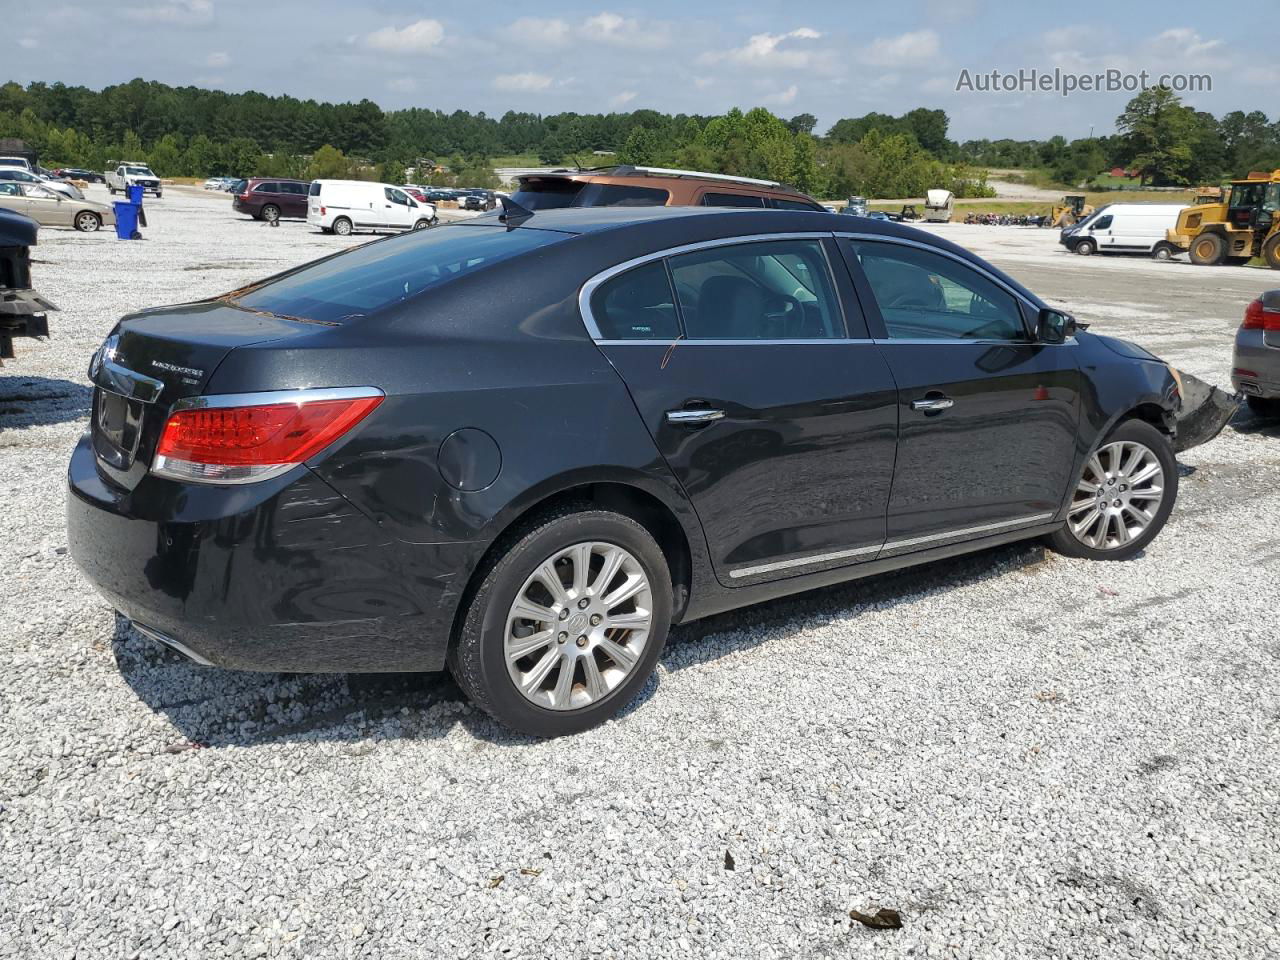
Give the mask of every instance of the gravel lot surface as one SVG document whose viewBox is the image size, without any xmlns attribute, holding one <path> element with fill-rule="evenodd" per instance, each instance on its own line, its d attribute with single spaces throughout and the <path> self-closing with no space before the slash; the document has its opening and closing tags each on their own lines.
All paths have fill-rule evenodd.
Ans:
<svg viewBox="0 0 1280 960">
<path fill-rule="evenodd" d="M 287 221 L 277 230 L 231 216 L 226 197 L 176 189 L 149 204 L 144 243 L 44 229 L 36 252 L 38 289 L 60 306 L 48 343 L 24 343 L 0 375 L 0 651 L 0 956 L 17 958 L 402 957 L 1119 957 L 1256 958 L 1280 956 L 1280 428 L 1242 414 L 1215 443 L 1184 454 L 1180 501 L 1166 530 L 1138 560 L 1091 565 L 1022 545 L 771 603 L 676 631 L 653 682 L 619 720 L 574 739 L 538 743 L 511 736 L 467 705 L 447 678 L 247 675 L 193 667 L 128 631 L 83 580 L 65 551 L 63 471 L 72 444 L 87 423 L 87 359 L 116 319 L 127 310 L 214 294 L 350 243 Z M 1247 301 L 1278 280 L 1266 271 L 1076 257 L 1058 251 L 1051 231 L 946 225 L 934 229 L 979 251 L 1105 331 L 1140 341 L 1200 377 L 1226 384 L 1232 334 Z M 849 915 L 899 910 L 902 929 L 870 929 Z"/>
</svg>

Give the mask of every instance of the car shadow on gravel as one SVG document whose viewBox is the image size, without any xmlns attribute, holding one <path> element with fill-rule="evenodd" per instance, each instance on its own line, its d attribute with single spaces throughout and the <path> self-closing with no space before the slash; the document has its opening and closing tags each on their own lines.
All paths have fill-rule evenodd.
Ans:
<svg viewBox="0 0 1280 960">
<path fill-rule="evenodd" d="M 1260 416 L 1252 411 L 1247 407 L 1241 407 L 1240 411 L 1228 423 L 1229 428 L 1237 433 L 1245 435 L 1257 435 L 1265 437 L 1280 438 L 1280 419 Z"/>
<path fill-rule="evenodd" d="M 431 739 L 446 736 L 459 724 L 479 740 L 494 746 L 523 746 L 538 740 L 509 731 L 471 705 L 447 673 L 339 674 L 291 674 L 243 672 L 198 666 L 137 633 L 125 618 L 117 614 L 111 647 L 122 677 L 142 702 L 174 724 L 175 736 L 161 749 L 175 753 L 197 748 L 245 747 L 284 742 L 346 742 L 362 753 L 379 740 Z M 813 627 L 857 616 L 868 609 L 884 609 L 1044 563 L 1045 549 L 1037 544 L 1015 544 L 759 604 L 675 628 L 661 662 L 665 671 L 676 671 L 722 658 L 759 645 L 788 630 Z M 656 673 L 618 714 L 621 718 L 646 706 L 660 687 L 662 672 Z"/>
<path fill-rule="evenodd" d="M 85 418 L 89 415 L 92 392 L 87 385 L 67 380 L 7 374 L 0 368 L 0 430 L 61 423 Z"/>
</svg>

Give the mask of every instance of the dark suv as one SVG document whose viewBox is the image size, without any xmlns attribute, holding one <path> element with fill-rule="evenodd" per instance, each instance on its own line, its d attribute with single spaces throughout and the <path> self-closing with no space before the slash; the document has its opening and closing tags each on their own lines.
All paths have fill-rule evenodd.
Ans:
<svg viewBox="0 0 1280 960">
<path fill-rule="evenodd" d="M 250 178 L 233 196 L 233 208 L 254 218 L 271 222 L 283 218 L 305 219 L 307 215 L 307 202 L 309 186 L 308 181 L 266 178 Z"/>
</svg>

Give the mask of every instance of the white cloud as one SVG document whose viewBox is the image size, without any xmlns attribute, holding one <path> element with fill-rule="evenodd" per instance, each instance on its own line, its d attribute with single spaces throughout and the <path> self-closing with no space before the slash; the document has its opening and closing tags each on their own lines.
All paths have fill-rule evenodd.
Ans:
<svg viewBox="0 0 1280 960">
<path fill-rule="evenodd" d="M 793 84 L 784 90 L 766 96 L 762 99 L 765 103 L 777 105 L 788 105 L 794 103 L 799 92 L 797 84 Z"/>
<path fill-rule="evenodd" d="M 34 49 L 38 47 L 38 42 L 34 37 L 26 36 L 19 39 L 18 42 L 19 46 L 25 49 Z"/>
<path fill-rule="evenodd" d="M 585 20 L 580 29 L 581 34 L 588 40 L 619 46 L 638 48 L 653 48 L 665 46 L 671 41 L 669 24 L 657 22 L 643 22 L 634 18 L 625 18 L 613 12 L 603 12 Z"/>
<path fill-rule="evenodd" d="M 205 62 L 207 66 L 217 68 L 227 66 L 230 62 L 230 56 L 225 52 L 218 51 L 210 53 L 206 58 Z"/>
<path fill-rule="evenodd" d="M 539 91 L 547 89 L 553 82 L 552 78 L 545 75 L 529 72 L 522 73 L 497 75 L 493 79 L 492 84 L 495 89 L 506 91 Z"/>
<path fill-rule="evenodd" d="M 432 19 L 423 19 L 397 30 L 393 27 L 386 27 L 370 33 L 364 37 L 364 45 L 372 49 L 395 53 L 423 53 L 432 51 L 444 38 L 444 29 L 440 21 Z"/>
<path fill-rule="evenodd" d="M 521 17 L 505 28 L 504 33 L 511 39 L 533 47 L 549 48 L 562 47 L 570 41 L 572 28 L 566 20 L 556 18 Z"/>
<path fill-rule="evenodd" d="M 139 22 L 166 23 L 180 25 L 202 25 L 211 23 L 214 17 L 214 9 L 212 0 L 176 0 L 176 2 L 155 4 L 150 6 L 139 6 L 125 7 L 123 11 L 125 17 Z"/>
<path fill-rule="evenodd" d="M 811 66 L 814 59 L 814 51 L 797 49 L 789 42 L 794 40 L 809 41 L 820 39 L 822 34 L 810 27 L 801 27 L 786 33 L 780 34 L 761 33 L 751 36 L 744 46 L 725 52 L 712 52 L 703 54 L 699 59 L 705 63 L 728 61 L 757 66 L 765 65 L 801 69 Z"/>
<path fill-rule="evenodd" d="M 862 60 L 873 65 L 894 67 L 907 64 L 927 62 L 937 57 L 940 51 L 940 42 L 938 34 L 934 30 L 925 30 L 909 32 L 893 37 L 877 38 L 863 51 Z"/>
<path fill-rule="evenodd" d="M 404 76 L 394 78 L 388 81 L 387 85 L 388 89 L 398 92 L 409 92 L 414 91 L 417 87 L 417 82 L 413 77 Z"/>
<path fill-rule="evenodd" d="M 1225 44 L 1222 39 L 1205 40 L 1193 28 L 1170 28 L 1155 37 L 1153 45 L 1168 47 L 1182 57 L 1197 58 L 1216 51 Z"/>
<path fill-rule="evenodd" d="M 634 100 L 637 96 L 637 92 L 633 91 L 624 91 L 611 98 L 610 103 L 611 107 L 622 107 Z"/>
</svg>

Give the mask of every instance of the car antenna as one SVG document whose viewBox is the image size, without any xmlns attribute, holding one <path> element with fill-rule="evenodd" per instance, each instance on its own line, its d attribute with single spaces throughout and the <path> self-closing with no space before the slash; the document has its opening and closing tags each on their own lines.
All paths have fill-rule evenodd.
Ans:
<svg viewBox="0 0 1280 960">
<path fill-rule="evenodd" d="M 509 230 L 513 229 L 534 215 L 533 211 L 524 208 L 509 197 L 503 196 L 500 200 L 503 210 L 498 219 L 506 224 Z"/>
</svg>

